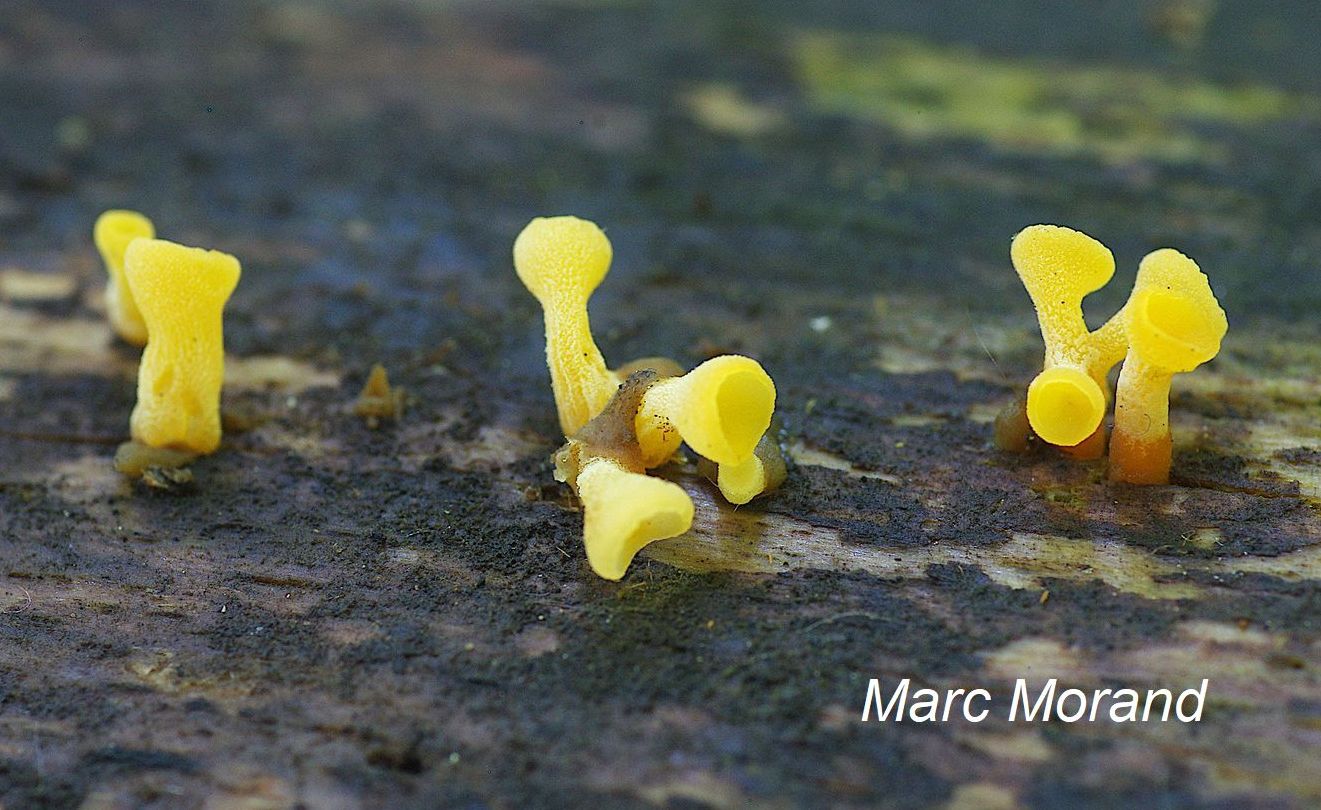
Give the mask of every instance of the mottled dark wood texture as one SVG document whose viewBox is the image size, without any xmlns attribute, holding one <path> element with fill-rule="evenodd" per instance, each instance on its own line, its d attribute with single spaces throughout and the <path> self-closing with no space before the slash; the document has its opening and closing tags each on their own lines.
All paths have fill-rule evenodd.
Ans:
<svg viewBox="0 0 1321 810">
<path fill-rule="evenodd" d="M 1321 22 L 1314 3 L 770 2 L 107 2 L 11 0 L 0 7 L 0 806 L 27 807 L 843 806 L 1314 806 L 1321 798 L 1321 223 Z M 611 363 L 664 354 L 691 364 L 730 349 L 756 355 L 776 378 L 793 471 L 779 494 L 732 511 L 691 468 L 670 470 L 698 502 L 693 535 L 652 546 L 618 585 L 593 578 L 580 552 L 580 516 L 547 462 L 561 441 L 542 357 L 539 312 L 509 266 L 511 239 L 532 215 L 570 212 L 602 222 L 615 244 L 616 266 L 592 304 L 596 333 Z M 1114 248 L 1121 271 L 1088 310 L 1098 321 L 1118 305 L 1144 252 L 1172 244 L 1200 260 L 1233 324 L 1221 358 L 1175 384 L 1176 486 L 1137 490 L 1105 484 L 1102 466 L 992 451 L 989 419 L 1031 376 L 1041 353 L 1029 304 L 1006 261 L 1011 234 L 1038 220 L 1079 226 Z M 127 484 L 110 467 L 133 403 L 136 356 L 108 338 L 89 228 L 112 205 L 148 211 L 164 236 L 237 253 L 245 272 L 226 321 L 231 360 L 223 450 L 195 465 L 195 486 L 170 493 Z M 858 724 L 867 678 L 1005 690 L 1015 676 L 1087 686 L 1213 686 L 1201 725 Z M 411 395 L 402 421 L 369 431 L 351 407 L 374 362 Z"/>
</svg>

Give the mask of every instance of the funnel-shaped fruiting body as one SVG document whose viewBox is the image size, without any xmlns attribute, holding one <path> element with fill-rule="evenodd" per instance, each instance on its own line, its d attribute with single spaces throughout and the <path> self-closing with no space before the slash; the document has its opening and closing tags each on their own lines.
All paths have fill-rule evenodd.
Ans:
<svg viewBox="0 0 1321 810">
<path fill-rule="evenodd" d="M 1135 484 L 1168 484 L 1172 449 L 1168 410 L 1171 381 L 1174 374 L 1188 372 L 1215 357 L 1228 327 L 1226 316 L 1216 300 L 1206 277 L 1191 259 L 1170 248 L 1151 252 L 1141 263 L 1134 292 L 1123 312 L 1129 348 L 1117 385 L 1115 427 L 1110 446 L 1110 479 Z"/>
<path fill-rule="evenodd" d="M 1095 379 L 1077 366 L 1055 365 L 1043 370 L 1029 385 L 1027 400 L 1027 412 L 1033 431 L 1047 442 L 1067 447 L 1075 446 L 1087 440 L 1097 431 L 1104 417 L 1107 403 L 1104 390 Z"/>
<path fill-rule="evenodd" d="M 663 463 L 675 452 L 681 440 L 686 441 L 695 452 L 720 464 L 737 465 L 748 461 L 770 424 L 775 402 L 775 384 L 758 362 L 744 356 L 727 355 L 710 359 L 683 376 L 660 380 L 650 387 L 643 398 L 635 425 L 645 467 L 653 467 Z"/>
<path fill-rule="evenodd" d="M 601 578 L 619 580 L 638 551 L 651 542 L 681 534 L 690 528 L 694 512 L 692 501 L 682 489 L 671 482 L 645 475 L 633 424 L 646 392 L 659 378 L 655 371 L 647 367 L 630 375 L 600 413 L 571 438 L 555 455 L 557 477 L 573 486 L 584 507 L 584 544 L 590 566 Z"/>
<path fill-rule="evenodd" d="M 224 374 L 223 309 L 240 277 L 240 263 L 229 254 L 193 248 L 158 239 L 135 239 L 128 247 L 125 258 L 125 276 L 147 326 L 149 338 L 139 369 L 138 401 L 131 418 L 132 438 L 146 445 L 207 454 L 217 449 L 221 434 L 219 403 Z"/>
<path fill-rule="evenodd" d="M 155 234 L 153 223 L 140 213 L 126 210 L 108 210 L 99 216 L 94 225 L 93 237 L 97 248 L 103 259 L 108 275 L 105 304 L 108 318 L 113 328 L 122 339 L 135 346 L 143 346 L 148 342 L 147 327 L 124 275 L 124 256 L 129 244 L 137 238 L 153 238 Z"/>
<path fill-rule="evenodd" d="M 625 469 L 612 459 L 592 458 L 584 464 L 577 477 L 577 490 L 584 509 L 584 544 L 588 561 L 594 572 L 605 579 L 616 580 L 622 578 L 632 560 L 639 550 L 653 541 L 682 534 L 691 528 L 695 507 L 686 492 L 674 483 Z"/>
<path fill-rule="evenodd" d="M 1037 310 L 1046 351 L 1042 372 L 1030 385 L 1026 404 L 1027 418 L 1034 432 L 1046 442 L 1068 449 L 1073 456 L 1088 458 L 1098 457 L 1104 450 L 1103 421 L 1107 404 L 1106 378 L 1110 370 L 1123 356 L 1122 330 L 1116 321 L 1093 333 L 1088 331 L 1082 312 L 1082 299 L 1104 286 L 1113 275 L 1115 267 L 1112 253 L 1098 241 L 1078 231 L 1053 225 L 1034 225 L 1017 234 L 1011 247 L 1012 261 Z"/>
<path fill-rule="evenodd" d="M 588 299 L 607 273 L 612 259 L 612 248 L 605 234 L 594 223 L 570 216 L 533 219 L 516 238 L 513 249 L 515 269 L 521 281 L 540 303 L 544 314 L 547 359 L 562 430 L 566 436 L 571 436 L 603 409 L 620 383 L 620 378 L 609 371 L 591 333 L 588 312 Z"/>
<path fill-rule="evenodd" d="M 737 464 L 718 464 L 715 481 L 723 496 L 731 503 L 737 505 L 745 504 L 757 496 L 777 488 L 787 478 L 787 465 L 772 432 L 768 432 L 759 441 L 752 456 L 745 461 Z"/>
</svg>

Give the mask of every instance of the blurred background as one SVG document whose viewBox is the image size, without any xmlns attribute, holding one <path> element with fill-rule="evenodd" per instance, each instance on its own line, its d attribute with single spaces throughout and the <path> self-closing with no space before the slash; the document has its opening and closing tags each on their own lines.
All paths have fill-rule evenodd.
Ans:
<svg viewBox="0 0 1321 810">
<path fill-rule="evenodd" d="M 1237 327 L 1259 316 L 1308 321 L 1321 303 L 1321 232 L 1314 214 L 1321 199 L 1321 9 L 1306 0 L 1265 4 L 1186 0 L 1051 2 L 738 2 L 336 0 L 99 3 L 9 0 L 0 22 L 0 248 L 28 267 L 61 264 L 75 251 L 96 277 L 86 233 L 96 212 L 113 205 L 148 210 L 165 232 L 239 252 L 250 270 L 239 290 L 230 337 L 237 351 L 321 351 L 328 340 L 339 351 L 396 352 L 436 343 L 459 326 L 441 301 L 467 306 L 469 317 L 536 314 L 508 271 L 509 242 L 530 216 L 570 212 L 601 222 L 616 243 L 616 271 L 596 300 L 619 352 L 633 351 L 625 303 L 682 314 L 713 297 L 802 325 L 800 304 L 819 315 L 870 318 L 874 294 L 931 294 L 982 321 L 1004 311 L 1026 322 L 1028 305 L 1007 262 L 1008 239 L 1027 223 L 1055 222 L 1086 230 L 1114 249 L 1120 267 L 1114 284 L 1088 305 L 1098 319 L 1119 305 L 1141 255 L 1157 246 L 1176 246 L 1202 262 Z M 535 328 L 514 356 L 535 361 Z"/>
</svg>

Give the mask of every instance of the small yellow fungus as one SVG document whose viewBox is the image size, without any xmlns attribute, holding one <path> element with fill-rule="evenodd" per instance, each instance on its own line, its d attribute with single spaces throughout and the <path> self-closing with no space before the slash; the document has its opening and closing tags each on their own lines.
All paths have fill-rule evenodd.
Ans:
<svg viewBox="0 0 1321 810">
<path fill-rule="evenodd" d="M 1110 443 L 1110 479 L 1135 484 L 1168 484 L 1172 449 L 1168 410 L 1171 381 L 1174 374 L 1188 372 L 1215 357 L 1228 327 L 1227 319 L 1205 277 L 1194 261 L 1173 249 L 1162 249 L 1149 254 L 1141 263 L 1133 295 L 1122 313 L 1130 347 L 1120 374 L 1116 394 L 1115 430 Z"/>
<path fill-rule="evenodd" d="M 767 432 L 759 441 L 752 456 L 746 461 L 736 464 L 719 464 L 716 469 L 715 482 L 726 500 L 735 505 L 745 504 L 757 496 L 775 489 L 787 478 L 787 465 L 772 432 Z"/>
<path fill-rule="evenodd" d="M 153 223 L 146 217 L 136 212 L 125 210 L 108 210 L 99 216 L 94 225 L 93 238 L 108 272 L 108 279 L 105 302 L 109 321 L 116 332 L 124 341 L 136 346 L 144 346 L 148 341 L 147 326 L 124 276 L 124 256 L 129 244 L 137 238 L 152 238 L 156 235 Z"/>
<path fill-rule="evenodd" d="M 622 578 L 637 552 L 652 541 L 681 535 L 691 527 L 694 511 L 692 501 L 684 490 L 671 482 L 645 475 L 633 424 L 645 393 L 659 378 L 655 371 L 647 369 L 631 374 L 599 415 L 592 419 L 555 454 L 557 477 L 573 486 L 584 508 L 584 544 L 589 565 L 599 576 L 613 581 Z"/>
<path fill-rule="evenodd" d="M 380 426 L 381 420 L 396 421 L 402 416 L 404 405 L 405 391 L 397 386 L 391 386 L 386 369 L 379 363 L 374 365 L 353 407 L 355 415 L 363 417 L 368 428 L 373 430 Z"/>
<path fill-rule="evenodd" d="M 769 427 L 775 404 L 775 384 L 758 362 L 736 354 L 712 358 L 684 375 L 657 381 L 646 393 L 636 419 L 636 431 L 646 467 L 658 466 L 670 458 L 682 439 L 697 453 L 722 465 L 739 465 L 749 461 L 758 442 Z"/>
<path fill-rule="evenodd" d="M 212 453 L 219 445 L 221 433 L 219 403 L 224 374 L 223 309 L 240 278 L 240 262 L 228 254 L 189 247 L 162 240 L 142 238 L 129 243 L 124 259 L 126 279 L 146 324 L 149 337 L 140 365 L 137 404 L 131 416 L 131 434 L 137 442 L 153 447 L 184 450 L 200 454 Z"/>
<path fill-rule="evenodd" d="M 609 370 L 591 334 L 587 305 L 592 293 L 606 275 L 612 259 L 612 247 L 604 233 L 594 223 L 570 216 L 533 219 L 516 238 L 513 249 L 515 268 L 520 280 L 542 305 L 545 326 L 547 359 L 562 430 L 566 436 L 571 436 L 603 409 L 620 384 L 620 378 Z"/>
<path fill-rule="evenodd" d="M 759 364 L 742 356 L 722 356 L 709 361 L 685 375 L 681 366 L 667 358 L 646 358 L 627 364 L 615 372 L 622 376 L 643 368 L 656 371 L 661 380 L 648 389 L 634 424 L 645 468 L 660 466 L 672 457 L 681 441 L 687 439 L 694 450 L 705 450 L 699 462 L 699 471 L 718 486 L 727 500 L 737 506 L 781 485 L 788 471 L 779 447 L 769 431 L 763 431 L 751 452 L 744 454 L 749 440 L 755 435 L 749 425 L 769 424 L 774 410 L 775 385 Z"/>
<path fill-rule="evenodd" d="M 669 481 L 626 470 L 610 459 L 592 459 L 582 469 L 577 480 L 578 493 L 584 507 L 584 543 L 589 564 L 598 575 L 609 580 L 620 580 L 639 550 L 655 540 L 679 536 L 690 529 L 694 514 L 693 503 L 684 490 Z"/>
<path fill-rule="evenodd" d="M 1054 225 L 1034 225 L 1018 233 L 1011 246 L 1011 259 L 1037 310 L 1045 348 L 1043 370 L 1030 385 L 1026 401 L 1027 418 L 1034 432 L 1048 443 L 1067 449 L 1074 457 L 1097 458 L 1104 452 L 1103 422 L 1107 403 L 1107 377 L 1110 370 L 1123 356 L 1125 345 L 1119 321 L 1113 320 L 1095 332 L 1088 331 L 1082 312 L 1082 299 L 1104 286 L 1113 275 L 1115 267 L 1112 253 L 1098 241 L 1078 231 Z"/>
</svg>

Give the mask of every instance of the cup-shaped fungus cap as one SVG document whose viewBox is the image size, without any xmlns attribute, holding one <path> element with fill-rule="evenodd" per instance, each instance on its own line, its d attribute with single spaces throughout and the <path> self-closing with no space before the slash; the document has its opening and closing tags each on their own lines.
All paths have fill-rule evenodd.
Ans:
<svg viewBox="0 0 1321 810">
<path fill-rule="evenodd" d="M 1113 256 L 1107 247 L 1088 235 L 1065 227 L 1050 225 L 1033 225 L 1018 233 L 1011 244 L 1011 260 L 1036 308 L 1049 364 L 1079 351 L 1088 331 L 1081 310 L 1082 299 L 1102 287 L 1113 277 L 1115 266 Z"/>
<path fill-rule="evenodd" d="M 1035 297 L 1038 292 L 1046 299 L 1053 299 L 1061 304 L 1078 303 L 1087 295 L 1101 288 L 1114 276 L 1115 264 L 1111 251 L 1095 239 L 1083 233 L 1066 227 L 1053 225 L 1032 225 L 1019 232 L 1011 243 L 1011 260 L 1025 286 Z"/>
<path fill-rule="evenodd" d="M 626 470 L 611 459 L 593 458 L 585 463 L 577 477 L 577 489 L 584 508 L 584 542 L 588 561 L 593 571 L 604 579 L 620 580 L 638 551 L 651 542 L 683 534 L 692 526 L 694 505 L 684 489 L 671 482 Z"/>
<path fill-rule="evenodd" d="M 101 214 L 94 224 L 93 239 L 107 269 L 108 279 L 106 294 L 107 316 L 116 332 L 128 343 L 142 347 L 147 341 L 147 328 L 124 275 L 124 257 L 128 246 L 134 239 L 155 237 L 155 230 L 152 222 L 140 213 L 126 210 L 108 210 Z"/>
<path fill-rule="evenodd" d="M 1141 264 L 1136 290 L 1128 307 L 1126 327 L 1132 351 L 1144 364 L 1174 373 L 1188 372 L 1217 356 L 1228 327 L 1226 316 L 1215 297 L 1205 276 L 1191 259 L 1172 249 L 1162 249 L 1148 255 Z"/>
<path fill-rule="evenodd" d="M 1079 369 L 1069 366 L 1054 366 L 1039 373 L 1029 386 L 1027 400 L 1027 416 L 1033 430 L 1043 441 L 1062 447 L 1074 447 L 1095 433 L 1106 413 L 1106 395 L 1094 379 Z"/>
<path fill-rule="evenodd" d="M 773 430 L 763 436 L 756 446 L 754 454 L 746 461 L 738 464 L 718 464 L 715 482 L 726 500 L 735 505 L 745 504 L 757 496 L 775 489 L 787 478 L 787 466 L 774 435 Z"/>
<path fill-rule="evenodd" d="M 516 238 L 513 249 L 514 264 L 518 276 L 528 290 L 544 304 L 553 299 L 561 297 L 585 302 L 608 272 L 612 259 L 612 246 L 604 233 L 595 223 L 572 216 L 534 218 Z"/>
<path fill-rule="evenodd" d="M 241 275 L 241 265 L 234 256 L 218 251 L 186 246 L 166 240 L 150 238 L 135 240 L 128 246 L 125 256 L 125 275 L 141 310 L 150 323 L 153 318 L 174 331 L 184 331 L 189 325 L 185 318 L 192 315 L 218 315 L 236 287 Z"/>
<path fill-rule="evenodd" d="M 148 328 L 149 340 L 139 368 L 138 401 L 131 418 L 132 438 L 148 446 L 180 449 L 203 454 L 213 452 L 220 442 L 219 398 L 224 376 L 223 308 L 240 278 L 240 264 L 233 256 L 155 239 L 136 239 L 129 245 L 125 257 L 125 274 Z"/>
<path fill-rule="evenodd" d="M 748 461 L 770 424 L 774 409 L 776 393 L 774 383 L 759 363 L 745 356 L 727 355 L 711 359 L 681 377 L 661 380 L 646 392 L 636 420 L 636 428 L 646 466 L 654 466 L 665 461 L 676 449 L 680 437 L 699 454 L 720 464 L 738 465 Z"/>
</svg>

